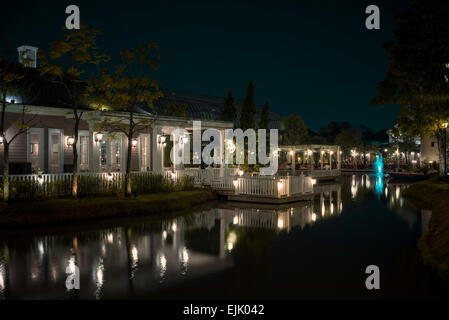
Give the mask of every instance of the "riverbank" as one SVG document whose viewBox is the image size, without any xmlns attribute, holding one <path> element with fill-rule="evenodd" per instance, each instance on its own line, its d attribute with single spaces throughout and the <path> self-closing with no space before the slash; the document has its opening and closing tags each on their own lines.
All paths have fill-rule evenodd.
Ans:
<svg viewBox="0 0 449 320">
<path fill-rule="evenodd" d="M 449 282 L 449 190 L 449 184 L 439 181 L 435 177 L 428 180 L 416 183 L 412 185 L 404 191 L 403 195 L 413 203 L 420 207 L 432 210 L 432 214 L 429 225 L 429 229 L 420 239 L 418 245 L 421 255 L 425 264 L 437 271 L 440 277 Z"/>
<path fill-rule="evenodd" d="M 185 191 L 165 193 L 157 193 L 139 196 L 136 198 L 114 197 L 98 197 L 84 198 L 80 200 L 66 199 L 58 199 L 39 202 L 27 202 L 8 204 L 4 202 L 0 203 L 0 227 L 19 227 L 68 224 L 76 222 L 102 219 L 106 218 L 132 216 L 133 215 L 144 215 L 183 210 L 216 199 L 216 195 L 208 190 L 196 190 L 192 191 Z"/>
</svg>

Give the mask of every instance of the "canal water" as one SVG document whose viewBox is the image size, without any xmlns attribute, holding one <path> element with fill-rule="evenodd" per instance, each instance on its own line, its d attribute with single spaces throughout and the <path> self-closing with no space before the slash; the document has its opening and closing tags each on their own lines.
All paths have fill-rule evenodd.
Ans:
<svg viewBox="0 0 449 320">
<path fill-rule="evenodd" d="M 415 208 L 400 195 L 405 185 L 394 185 L 379 177 L 368 175 L 348 175 L 338 183 L 318 184 L 314 189 L 318 193 L 313 201 L 274 207 L 239 203 L 216 202 L 182 214 L 172 214 L 165 218 L 144 217 L 36 230 L 1 230 L 0 235 L 0 299 L 122 299 L 137 298 L 164 299 L 168 298 L 207 299 L 226 298 L 291 299 L 407 299 L 447 297 L 447 290 L 434 274 L 422 265 L 417 250 L 417 240 L 427 227 L 431 212 Z M 380 271 L 380 290 L 367 290 L 365 286 L 366 275 L 365 270 L 368 265 L 377 265 Z M 67 272 L 72 272 L 79 268 L 79 290 L 68 290 L 66 286 Z"/>
</svg>

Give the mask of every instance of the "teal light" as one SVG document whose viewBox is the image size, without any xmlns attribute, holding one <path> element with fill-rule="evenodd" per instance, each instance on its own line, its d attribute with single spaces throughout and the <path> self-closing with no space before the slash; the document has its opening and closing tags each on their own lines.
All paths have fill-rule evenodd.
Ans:
<svg viewBox="0 0 449 320">
<path fill-rule="evenodd" d="M 383 193 L 384 181 L 384 166 L 382 157 L 378 151 L 376 158 L 374 162 L 374 169 L 376 174 L 375 181 L 375 191 L 379 196 Z"/>
<path fill-rule="evenodd" d="M 374 168 L 377 176 L 378 175 L 382 175 L 383 177 L 384 172 L 384 168 L 383 161 L 382 157 L 379 152 L 378 153 L 374 162 Z"/>
</svg>

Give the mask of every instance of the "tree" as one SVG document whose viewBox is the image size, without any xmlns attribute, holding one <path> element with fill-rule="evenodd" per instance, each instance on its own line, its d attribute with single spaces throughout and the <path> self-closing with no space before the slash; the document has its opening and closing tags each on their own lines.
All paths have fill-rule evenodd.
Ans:
<svg viewBox="0 0 449 320">
<path fill-rule="evenodd" d="M 180 117 L 187 118 L 189 117 L 189 113 L 187 111 L 187 105 L 185 104 L 177 105 L 173 103 L 168 103 L 167 106 L 166 110 L 164 110 L 163 114 L 167 116 Z"/>
<path fill-rule="evenodd" d="M 157 43 L 149 42 L 147 44 L 120 52 L 120 63 L 111 69 L 104 69 L 100 77 L 91 81 L 89 90 L 98 94 L 111 109 L 125 114 L 112 119 L 108 118 L 99 124 L 99 128 L 103 128 L 112 132 L 122 132 L 127 138 L 128 143 L 127 148 L 125 184 L 124 192 L 126 196 L 130 196 L 132 192 L 130 174 L 131 168 L 132 141 L 134 136 L 151 125 L 148 119 L 136 117 L 136 113 L 139 107 L 145 105 L 152 109 L 154 100 L 162 96 L 157 79 L 152 81 L 149 77 L 150 72 L 158 69 L 158 61 L 162 58 L 158 53 L 159 47 Z M 100 106 L 104 103 L 100 101 Z"/>
<path fill-rule="evenodd" d="M 35 117 L 30 117 L 27 115 L 28 111 L 23 98 L 19 113 L 16 119 L 7 119 L 7 108 L 12 105 L 8 103 L 7 98 L 8 95 L 19 95 L 23 92 L 21 87 L 23 84 L 22 82 L 27 73 L 27 69 L 19 64 L 0 59 L 0 94 L 1 104 L 0 127 L 0 142 L 3 147 L 3 200 L 8 201 L 10 196 L 9 181 L 9 150 L 12 143 L 19 136 L 27 132 L 30 127 L 35 123 Z M 26 52 L 21 53 L 26 57 Z"/>
<path fill-rule="evenodd" d="M 296 145 L 305 143 L 308 139 L 308 130 L 302 118 L 298 115 L 291 114 L 287 117 L 283 118 L 284 136 L 283 143 L 289 145 Z"/>
<path fill-rule="evenodd" d="M 49 55 L 41 52 L 40 57 L 41 61 L 40 72 L 44 76 L 50 81 L 61 86 L 68 98 L 68 101 L 63 101 L 64 106 L 72 109 L 73 117 L 74 121 L 73 126 L 73 134 L 74 142 L 72 146 L 73 160 L 72 197 L 76 198 L 78 195 L 78 152 L 77 148 L 79 125 L 86 108 L 86 83 L 80 78 L 85 75 L 89 65 L 93 66 L 97 70 L 100 63 L 110 60 L 106 55 L 100 54 L 95 41 L 100 31 L 82 26 L 82 29 L 65 30 L 65 35 L 63 40 L 58 40 L 51 43 Z"/>
<path fill-rule="evenodd" d="M 346 131 L 341 131 L 336 137 L 334 143 L 339 146 L 340 146 L 343 151 L 348 151 L 355 148 L 361 148 L 363 142 L 354 135 L 345 130 Z"/>
<path fill-rule="evenodd" d="M 372 100 L 372 104 L 385 106 L 389 103 L 395 103 L 402 106 L 398 120 L 398 124 L 401 130 L 411 136 L 433 135 L 438 139 L 439 161 L 439 174 L 441 179 L 447 179 L 446 131 L 445 127 L 449 121 L 449 47 L 446 42 L 449 37 L 449 25 L 446 20 L 449 13 L 449 5 L 440 1 L 434 1 L 414 0 L 412 4 L 412 10 L 397 16 L 398 28 L 393 34 L 395 40 L 387 41 L 384 46 L 389 64 L 384 80 L 377 85 L 378 96 Z"/>
<path fill-rule="evenodd" d="M 266 101 L 262 110 L 259 122 L 258 127 L 262 129 L 269 129 L 270 121 L 269 107 L 269 103 L 267 102 Z"/>
<path fill-rule="evenodd" d="M 226 98 L 222 112 L 222 119 L 225 121 L 234 121 L 236 117 L 237 112 L 233 95 L 231 89 L 230 91 L 229 89 L 227 98 Z"/>
<path fill-rule="evenodd" d="M 247 93 L 246 97 L 243 102 L 240 120 L 240 127 L 243 131 L 250 128 L 255 129 L 255 123 L 254 116 L 256 112 L 256 109 L 254 99 L 255 89 L 254 82 L 255 81 L 251 80 L 248 85 L 247 89 Z"/>
</svg>

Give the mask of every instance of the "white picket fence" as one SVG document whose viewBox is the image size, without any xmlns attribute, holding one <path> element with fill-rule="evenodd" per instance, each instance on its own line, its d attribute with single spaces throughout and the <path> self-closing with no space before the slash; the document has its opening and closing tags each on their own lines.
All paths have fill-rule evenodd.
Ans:
<svg viewBox="0 0 449 320">
<path fill-rule="evenodd" d="M 314 180 L 312 177 L 303 175 L 295 176 L 239 176 L 239 170 L 236 168 L 225 168 L 189 169 L 181 170 L 164 170 L 161 175 L 169 181 L 176 183 L 182 182 L 185 177 L 192 177 L 195 186 L 200 187 L 205 187 L 220 191 L 224 190 L 233 192 L 238 195 L 248 195 L 280 198 L 299 194 L 312 193 Z M 18 181 L 25 182 L 29 182 L 32 188 L 25 188 L 28 192 L 33 192 L 43 196 L 71 195 L 72 173 L 66 173 L 65 174 L 17 175 L 9 175 L 10 182 Z M 79 184 L 82 188 L 84 194 L 89 194 L 109 192 L 114 189 L 119 190 L 124 186 L 125 174 L 118 172 L 112 173 L 79 173 L 80 180 Z M 147 177 L 158 174 L 152 172 L 131 172 L 132 177 Z"/>
<path fill-rule="evenodd" d="M 66 173 L 62 174 L 50 174 L 14 175 L 9 175 L 10 188 L 20 188 L 25 184 L 13 182 L 20 182 L 29 183 L 28 188 L 23 188 L 26 193 L 33 193 L 37 195 L 46 197 L 51 196 L 56 196 L 71 195 L 73 173 Z M 92 194 L 109 192 L 112 190 L 118 190 L 123 187 L 125 179 L 125 174 L 118 172 L 113 172 L 109 173 L 78 173 L 78 185 L 83 187 L 81 189 L 83 194 Z M 152 172 L 131 172 L 132 177 L 142 177 L 154 175 Z M 27 197 L 27 194 L 23 194 L 22 197 Z M 0 176 L 0 180 L 2 180 L 4 176 Z"/>
</svg>

